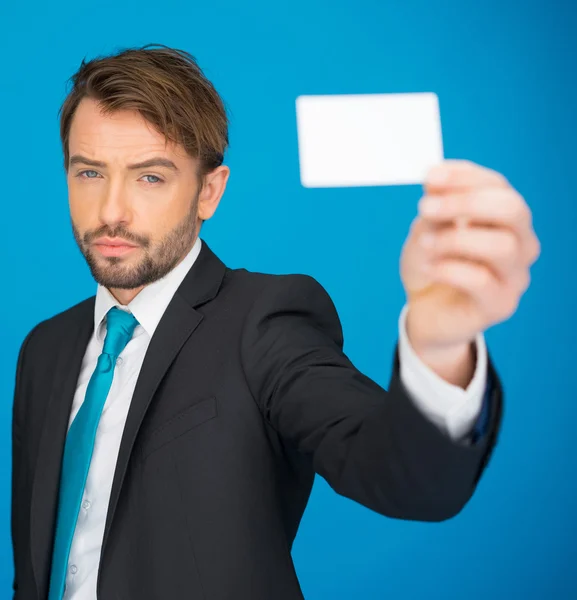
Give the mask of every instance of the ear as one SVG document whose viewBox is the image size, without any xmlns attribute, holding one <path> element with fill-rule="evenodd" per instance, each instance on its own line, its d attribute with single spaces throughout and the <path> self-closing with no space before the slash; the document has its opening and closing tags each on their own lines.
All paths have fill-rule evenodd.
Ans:
<svg viewBox="0 0 577 600">
<path fill-rule="evenodd" d="M 210 219 L 216 211 L 221 198 L 224 193 L 230 173 L 230 168 L 224 165 L 221 165 L 206 175 L 203 188 L 199 196 L 198 205 L 198 218 L 204 221 Z"/>
</svg>

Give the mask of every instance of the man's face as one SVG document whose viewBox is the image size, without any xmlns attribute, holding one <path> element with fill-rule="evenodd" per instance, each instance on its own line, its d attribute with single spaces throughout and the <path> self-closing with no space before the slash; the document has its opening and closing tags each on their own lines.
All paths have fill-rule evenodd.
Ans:
<svg viewBox="0 0 577 600">
<path fill-rule="evenodd" d="M 195 241 L 199 225 L 198 212 L 199 187 L 197 177 L 197 160 L 189 156 L 181 146 L 167 144 L 165 137 L 157 132 L 136 111 L 120 111 L 108 116 L 101 115 L 96 101 L 86 98 L 79 105 L 72 122 L 69 140 L 69 161 L 67 177 L 70 211 L 74 236 L 95 280 L 105 287 L 123 289 L 139 288 L 163 277 L 184 257 Z M 152 159 L 162 159 L 167 163 L 134 167 Z M 112 247 L 105 242 L 124 243 L 131 246 Z"/>
</svg>

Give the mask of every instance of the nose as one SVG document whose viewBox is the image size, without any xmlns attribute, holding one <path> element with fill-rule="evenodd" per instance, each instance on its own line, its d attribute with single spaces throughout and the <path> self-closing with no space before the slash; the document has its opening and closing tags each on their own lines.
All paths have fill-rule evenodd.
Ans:
<svg viewBox="0 0 577 600">
<path fill-rule="evenodd" d="M 130 222 L 132 214 L 131 207 L 127 192 L 121 182 L 116 182 L 110 181 L 106 187 L 100 205 L 99 215 L 101 222 L 113 227 L 120 223 Z"/>
</svg>

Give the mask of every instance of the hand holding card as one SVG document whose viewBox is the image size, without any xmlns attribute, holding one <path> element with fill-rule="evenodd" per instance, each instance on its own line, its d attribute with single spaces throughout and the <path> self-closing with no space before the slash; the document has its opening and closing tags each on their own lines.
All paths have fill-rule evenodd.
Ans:
<svg viewBox="0 0 577 600">
<path fill-rule="evenodd" d="M 419 203 L 419 213 L 413 223 L 401 257 L 401 275 L 409 300 L 410 308 L 407 323 L 411 341 L 421 357 L 447 355 L 451 348 L 464 350 L 479 333 L 513 315 L 530 281 L 529 269 L 539 256 L 540 244 L 533 230 L 531 213 L 524 199 L 500 173 L 466 160 L 447 160 L 430 174 L 425 185 L 426 194 Z M 467 219 L 467 227 L 455 227 L 454 223 L 460 219 Z"/>
<path fill-rule="evenodd" d="M 460 385 L 469 367 L 471 341 L 488 327 L 512 316 L 530 281 L 529 268 L 540 254 L 540 246 L 533 230 L 530 210 L 522 197 L 501 174 L 468 161 L 444 161 L 438 103 L 434 93 L 335 96 L 302 96 L 297 99 L 297 114 L 301 181 L 305 187 L 336 187 L 423 184 L 425 193 L 403 249 L 401 259 L 401 276 L 408 298 L 407 332 L 417 354 L 441 376 Z"/>
</svg>

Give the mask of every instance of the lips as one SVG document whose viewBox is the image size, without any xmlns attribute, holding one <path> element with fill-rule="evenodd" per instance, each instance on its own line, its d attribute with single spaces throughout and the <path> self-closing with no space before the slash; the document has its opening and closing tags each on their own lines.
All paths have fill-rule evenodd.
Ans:
<svg viewBox="0 0 577 600">
<path fill-rule="evenodd" d="M 119 238 L 100 238 L 94 242 L 96 246 L 97 245 L 116 247 L 136 247 L 136 245 Z"/>
<path fill-rule="evenodd" d="M 111 238 L 105 237 L 97 239 L 94 243 L 96 249 L 99 254 L 106 257 L 120 257 L 129 254 L 135 250 L 137 246 L 120 238 Z"/>
</svg>

